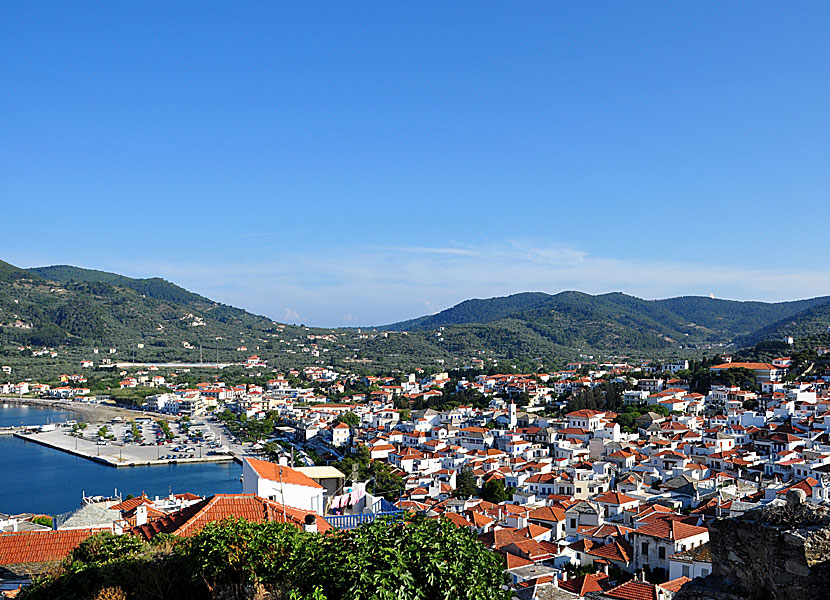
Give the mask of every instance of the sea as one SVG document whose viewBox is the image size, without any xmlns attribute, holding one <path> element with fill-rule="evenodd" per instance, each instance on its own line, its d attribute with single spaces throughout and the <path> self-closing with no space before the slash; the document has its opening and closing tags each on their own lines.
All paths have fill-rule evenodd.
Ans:
<svg viewBox="0 0 830 600">
<path fill-rule="evenodd" d="M 17 514 L 26 512 L 53 515 L 65 513 L 81 506 L 83 496 L 108 496 L 146 493 L 150 497 L 189 492 L 204 496 L 220 493 L 240 493 L 242 489 L 240 478 L 242 467 L 234 462 L 141 466 L 115 468 L 8 435 L 0 435 L 0 513 Z M 0 427 L 60 423 L 79 417 L 72 412 L 40 407 L 0 404 Z"/>
</svg>

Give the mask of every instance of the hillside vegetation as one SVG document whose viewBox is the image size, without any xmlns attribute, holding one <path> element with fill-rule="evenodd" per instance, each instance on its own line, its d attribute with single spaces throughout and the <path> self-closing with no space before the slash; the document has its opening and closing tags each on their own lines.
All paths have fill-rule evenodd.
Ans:
<svg viewBox="0 0 830 600">
<path fill-rule="evenodd" d="M 60 567 L 22 592 L 21 600 L 108 600 L 205 599 L 339 600 L 347 598 L 355 600 L 509 600 L 503 557 L 486 549 L 468 529 L 458 528 L 447 520 L 410 516 L 394 521 L 380 520 L 354 530 L 329 532 L 323 535 L 304 532 L 291 525 L 270 522 L 260 524 L 231 519 L 209 524 L 192 538 L 157 536 L 150 545 L 131 535 L 99 534 L 84 541 Z"/>
<path fill-rule="evenodd" d="M 6 363 L 33 377 L 41 372 L 30 370 L 30 349 L 18 354 L 17 346 L 60 348 L 59 357 L 40 358 L 38 364 L 57 371 L 80 358 L 92 359 L 93 348 L 116 348 L 115 361 L 239 362 L 254 352 L 280 368 L 329 363 L 353 371 L 404 370 L 415 366 L 460 367 L 479 357 L 494 366 L 505 359 L 517 368 L 568 361 L 585 354 L 650 358 L 693 354 L 751 345 L 784 335 L 813 336 L 826 331 L 830 321 L 830 297 L 779 303 L 741 302 L 698 297 L 686 297 L 649 301 L 619 293 L 593 295 L 572 291 L 551 295 L 535 291 L 498 298 L 469 300 L 439 313 L 373 330 L 324 329 L 287 325 L 217 302 L 159 278 L 137 279 L 116 274 L 64 265 L 24 270 L 0 261 L 0 350 Z"/>
<path fill-rule="evenodd" d="M 486 343 L 488 338 L 505 339 L 498 331 L 510 330 L 516 339 L 523 337 L 542 354 L 553 349 L 549 345 L 608 351 L 643 350 L 662 350 L 681 347 L 692 348 L 755 341 L 780 334 L 787 327 L 803 333 L 830 323 L 830 297 L 778 303 L 744 302 L 690 296 L 648 301 L 620 293 L 613 293 L 594 296 L 578 292 L 568 291 L 553 295 L 538 293 L 520 294 L 488 300 L 470 300 L 431 316 L 393 324 L 387 329 L 418 331 L 433 330 L 443 327 L 471 333 Z"/>
</svg>

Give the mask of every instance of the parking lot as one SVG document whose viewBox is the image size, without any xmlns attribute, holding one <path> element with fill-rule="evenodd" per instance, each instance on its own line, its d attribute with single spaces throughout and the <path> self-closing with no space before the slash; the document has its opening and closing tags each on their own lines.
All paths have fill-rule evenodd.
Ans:
<svg viewBox="0 0 830 600">
<path fill-rule="evenodd" d="M 232 459 L 232 451 L 215 429 L 201 420 L 172 422 L 168 423 L 170 438 L 155 419 L 138 417 L 134 424 L 120 418 L 106 423 L 88 423 L 85 428 L 72 424 L 60 426 L 54 430 L 25 435 L 25 438 L 90 458 L 94 457 L 119 466 L 123 465 L 226 460 Z M 241 445 L 236 445 L 241 455 L 244 450 Z"/>
</svg>

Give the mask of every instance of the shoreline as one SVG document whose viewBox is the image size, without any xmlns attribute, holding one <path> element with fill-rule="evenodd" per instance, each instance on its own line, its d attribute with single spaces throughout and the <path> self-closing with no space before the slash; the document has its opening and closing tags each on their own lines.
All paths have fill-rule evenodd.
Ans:
<svg viewBox="0 0 830 600">
<path fill-rule="evenodd" d="M 109 421 L 118 416 L 132 415 L 137 416 L 150 416 L 150 413 L 109 405 L 80 403 L 69 400 L 30 398 L 15 396 L 0 396 L 0 403 L 24 405 L 43 408 L 49 408 L 73 412 L 82 416 L 90 422 L 100 422 Z M 152 413 L 152 418 L 156 420 L 160 419 L 169 420 L 170 416 Z"/>
<path fill-rule="evenodd" d="M 43 438 L 44 434 L 24 434 L 17 432 L 12 435 L 19 439 L 37 444 L 111 467 L 117 468 L 167 465 L 176 464 L 195 464 L 227 462 L 231 461 L 240 462 L 238 458 L 232 455 L 222 455 L 193 458 L 161 459 L 138 459 L 120 458 L 113 455 L 103 455 L 93 454 L 80 449 L 74 448 L 69 445 L 61 444 L 56 441 Z M 109 450 L 115 446 L 108 446 Z M 66 436 L 61 431 L 60 435 Z"/>
<path fill-rule="evenodd" d="M 161 465 L 184 464 L 223 463 L 233 461 L 241 464 L 241 458 L 235 454 L 204 455 L 194 456 L 168 458 L 161 458 L 159 450 L 164 453 L 168 453 L 170 448 L 144 447 L 137 447 L 116 442 L 102 447 L 90 440 L 69 435 L 61 428 L 45 432 L 28 432 L 15 427 L 3 428 L 2 434 L 10 434 L 19 439 L 37 444 L 111 467 L 157 466 Z M 91 425 L 108 424 L 116 417 L 121 417 L 127 420 L 138 417 L 148 417 L 154 420 L 170 420 L 170 416 L 108 405 L 89 404 L 74 402 L 70 400 L 0 396 L 0 404 L 20 405 L 66 411 L 78 415 L 78 419 Z"/>
</svg>

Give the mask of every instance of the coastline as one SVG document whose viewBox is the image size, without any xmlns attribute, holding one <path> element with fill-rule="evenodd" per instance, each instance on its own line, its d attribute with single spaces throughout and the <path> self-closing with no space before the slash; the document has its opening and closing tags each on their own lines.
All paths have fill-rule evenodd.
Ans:
<svg viewBox="0 0 830 600">
<path fill-rule="evenodd" d="M 73 447 L 71 441 L 62 439 L 68 436 L 62 432 L 49 432 L 54 435 L 43 433 L 24 434 L 18 432 L 13 434 L 16 438 L 26 441 L 31 442 L 109 466 L 114 467 L 133 467 L 178 464 L 191 464 L 236 461 L 240 462 L 234 455 L 224 455 L 170 459 L 150 459 L 131 456 L 128 448 L 128 458 L 123 458 L 124 447 L 119 447 L 119 456 L 112 454 L 99 455 L 97 447 L 86 441 L 82 442 L 81 446 L 89 445 L 96 449 L 96 453 L 86 449 Z M 107 451 L 110 451 L 117 446 L 107 446 Z"/>
<path fill-rule="evenodd" d="M 102 422 L 109 421 L 118 416 L 132 415 L 137 416 L 145 416 L 144 412 L 108 405 L 80 403 L 69 400 L 31 398 L 15 396 L 0 396 L 0 404 L 16 404 L 70 411 L 80 415 L 90 422 Z M 152 418 L 168 420 L 168 416 L 154 413 Z"/>
<path fill-rule="evenodd" d="M 102 447 L 92 440 L 71 436 L 62 428 L 44 432 L 28 432 L 15 427 L 3 428 L 2 434 L 10 434 L 19 439 L 93 461 L 107 466 L 116 467 L 150 466 L 178 464 L 221 463 L 232 461 L 241 463 L 240 457 L 235 454 L 204 455 L 199 447 L 199 456 L 180 456 L 162 459 L 157 446 L 134 446 L 115 442 Z M 117 417 L 121 417 L 127 420 L 138 417 L 146 417 L 169 420 L 171 416 L 106 405 L 80 403 L 69 400 L 29 398 L 22 397 L 0 396 L 0 404 L 21 405 L 65 411 L 78 415 L 79 419 L 94 426 L 107 424 Z M 162 448 L 162 452 L 168 453 L 170 448 Z"/>
</svg>

